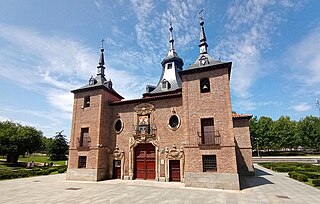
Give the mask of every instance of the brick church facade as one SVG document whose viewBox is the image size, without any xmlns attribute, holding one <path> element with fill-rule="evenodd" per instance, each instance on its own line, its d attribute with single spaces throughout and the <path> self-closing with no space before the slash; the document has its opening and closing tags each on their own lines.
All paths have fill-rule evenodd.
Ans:
<svg viewBox="0 0 320 204">
<path fill-rule="evenodd" d="M 195 62 L 187 68 L 183 69 L 183 61 L 178 55 L 174 48 L 174 42 L 172 34 L 172 27 L 170 27 L 170 48 L 166 57 L 162 62 L 162 74 L 156 86 L 147 85 L 146 91 L 140 99 L 126 100 L 116 92 L 111 81 L 105 79 L 104 50 L 102 46 L 96 78 L 91 76 L 87 85 L 73 91 L 74 99 L 72 125 L 67 176 L 67 180 L 76 180 L 97 181 L 107 179 L 147 179 L 165 182 L 175 181 L 185 183 L 185 186 L 227 189 L 239 189 L 239 175 L 249 175 L 253 173 L 252 156 L 252 150 L 248 125 L 251 115 L 236 114 L 232 112 L 230 92 L 230 75 L 232 63 L 213 59 L 208 53 L 203 19 L 200 23 L 200 53 Z"/>
</svg>

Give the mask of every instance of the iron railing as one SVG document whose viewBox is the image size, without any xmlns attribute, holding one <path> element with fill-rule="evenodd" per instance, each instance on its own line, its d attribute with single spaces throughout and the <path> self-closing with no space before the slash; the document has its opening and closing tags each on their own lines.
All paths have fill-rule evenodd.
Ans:
<svg viewBox="0 0 320 204">
<path fill-rule="evenodd" d="M 134 125 L 134 128 L 135 136 L 139 137 L 140 136 L 149 137 L 147 136 L 152 136 L 156 135 L 156 133 L 157 129 L 155 124 L 150 124 L 148 125 Z"/>
<path fill-rule="evenodd" d="M 199 145 L 218 145 L 218 147 L 221 143 L 221 137 L 219 131 L 200 131 L 202 132 L 198 132 L 199 141 Z"/>
</svg>

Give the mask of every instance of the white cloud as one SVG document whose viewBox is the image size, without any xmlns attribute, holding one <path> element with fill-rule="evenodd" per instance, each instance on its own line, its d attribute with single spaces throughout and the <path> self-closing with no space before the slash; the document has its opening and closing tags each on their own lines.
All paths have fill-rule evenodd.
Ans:
<svg viewBox="0 0 320 204">
<path fill-rule="evenodd" d="M 307 36 L 295 45 L 290 48 L 287 55 L 287 63 L 290 67 L 292 72 L 292 77 L 299 82 L 304 84 L 310 87 L 318 88 L 320 84 L 320 51 L 319 47 L 320 43 L 320 26 L 312 30 Z"/>
<path fill-rule="evenodd" d="M 95 75 L 97 63 L 99 58 L 99 51 L 94 52 L 75 41 L 56 36 L 52 37 L 45 36 L 32 30 L 8 25 L 4 24 L 0 24 L 0 41 L 3 41 L 6 46 L 0 48 L 0 63 L 4 66 L 0 66 L 0 76 L 8 78 L 19 83 L 15 83 L 24 88 L 34 89 L 36 91 L 40 91 L 47 99 L 49 103 L 53 107 L 60 111 L 70 114 L 72 110 L 73 95 L 68 91 L 83 86 L 87 81 L 91 75 Z M 145 78 L 118 69 L 111 64 L 109 68 L 107 65 L 107 77 L 112 79 L 117 90 L 126 97 L 141 96 L 141 89 L 134 88 L 130 89 L 127 87 L 132 87 L 132 83 L 142 83 L 146 81 Z M 134 59 L 138 56 L 118 55 L 123 57 L 122 61 L 127 61 L 128 58 Z M 132 65 L 130 61 L 127 66 L 139 64 L 135 61 Z"/>
<path fill-rule="evenodd" d="M 298 112 L 304 112 L 309 111 L 312 107 L 308 104 L 303 102 L 298 104 L 297 104 L 290 107 L 292 109 Z"/>
<path fill-rule="evenodd" d="M 264 52 L 272 47 L 271 37 L 279 24 L 283 19 L 284 8 L 290 8 L 295 6 L 292 1 L 286 0 L 282 1 L 268 0 L 255 0 L 247 1 L 240 0 L 230 3 L 227 12 L 228 23 L 225 26 L 225 30 L 226 34 L 219 44 L 214 48 L 214 52 L 223 60 L 233 61 L 233 65 L 231 85 L 234 96 L 241 98 L 238 102 L 237 106 L 244 110 L 253 110 L 257 104 L 252 101 L 251 87 L 255 84 L 258 79 L 264 76 L 268 73 L 267 67 L 261 58 L 263 52 Z"/>
</svg>

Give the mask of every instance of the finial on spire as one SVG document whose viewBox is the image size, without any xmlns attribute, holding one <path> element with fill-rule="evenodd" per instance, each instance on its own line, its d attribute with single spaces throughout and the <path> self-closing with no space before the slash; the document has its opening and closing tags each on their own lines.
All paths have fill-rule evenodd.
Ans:
<svg viewBox="0 0 320 204">
<path fill-rule="evenodd" d="M 104 41 L 106 40 L 102 39 L 101 41 L 101 45 L 100 49 L 101 53 L 100 54 L 99 65 L 102 66 L 105 64 L 104 61 L 104 53 L 103 55 L 104 49 Z"/>
<path fill-rule="evenodd" d="M 104 71 L 105 69 L 104 64 L 105 66 L 104 57 L 104 39 L 101 40 L 100 55 L 99 64 L 97 68 L 98 68 L 97 75 L 101 75 L 103 77 L 105 76 Z"/>
<path fill-rule="evenodd" d="M 199 17 L 202 22 L 203 20 L 203 13 L 204 9 L 202 9 L 199 13 Z"/>
<path fill-rule="evenodd" d="M 104 50 L 104 41 L 106 40 L 102 39 L 101 42 L 101 52 L 105 51 Z"/>
<path fill-rule="evenodd" d="M 199 12 L 200 18 L 199 16 L 200 20 L 200 27 L 201 25 L 200 32 L 200 45 L 199 43 L 200 50 L 200 54 L 208 53 L 207 52 L 207 48 L 208 46 L 206 42 L 206 38 L 204 30 L 204 23 L 203 12 L 204 10 L 203 9 Z"/>
<path fill-rule="evenodd" d="M 174 50 L 174 48 L 173 41 L 174 43 L 173 34 L 172 30 L 173 32 L 173 30 L 171 18 L 170 16 L 170 23 L 169 21 L 170 27 L 169 26 L 170 36 L 170 41 L 169 39 L 170 45 L 170 51 L 173 50 Z"/>
</svg>

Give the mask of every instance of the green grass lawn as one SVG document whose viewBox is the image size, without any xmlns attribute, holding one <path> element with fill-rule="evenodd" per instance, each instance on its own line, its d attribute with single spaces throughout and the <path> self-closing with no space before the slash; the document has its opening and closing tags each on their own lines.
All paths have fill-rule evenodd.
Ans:
<svg viewBox="0 0 320 204">
<path fill-rule="evenodd" d="M 34 161 L 35 162 L 39 162 L 43 163 L 46 162 L 48 164 L 52 162 L 56 165 L 60 165 L 61 166 L 66 164 L 66 161 L 65 160 L 57 161 L 51 161 L 48 156 L 42 155 L 44 156 L 40 155 L 31 155 L 28 157 L 24 157 L 20 156 L 19 159 L 19 161 L 24 162 L 30 162 Z"/>
</svg>

